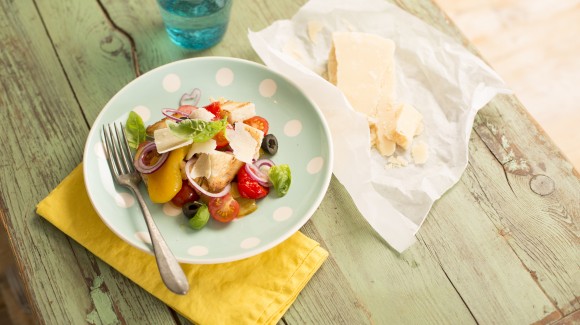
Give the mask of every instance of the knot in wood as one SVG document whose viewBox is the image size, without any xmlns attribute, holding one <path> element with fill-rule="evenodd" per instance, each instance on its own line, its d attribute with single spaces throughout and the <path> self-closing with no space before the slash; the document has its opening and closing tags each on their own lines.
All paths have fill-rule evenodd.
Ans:
<svg viewBox="0 0 580 325">
<path fill-rule="evenodd" d="M 542 174 L 538 174 L 533 176 L 530 181 L 530 187 L 533 192 L 539 195 L 544 196 L 551 194 L 555 189 L 555 182 L 551 178 L 547 176 Z"/>
<path fill-rule="evenodd" d="M 114 56 L 116 56 L 124 52 L 124 44 L 122 40 L 116 35 L 115 34 L 111 34 L 101 39 L 100 44 L 100 46 L 101 50 Z"/>
</svg>

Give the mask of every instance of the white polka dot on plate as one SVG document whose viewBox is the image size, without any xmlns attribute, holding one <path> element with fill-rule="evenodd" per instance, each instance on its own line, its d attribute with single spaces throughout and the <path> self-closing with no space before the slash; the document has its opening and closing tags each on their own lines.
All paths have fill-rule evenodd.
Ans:
<svg viewBox="0 0 580 325">
<path fill-rule="evenodd" d="M 284 127 L 284 134 L 290 137 L 294 137 L 300 134 L 302 130 L 302 123 L 298 120 L 291 120 L 286 123 Z"/>
<path fill-rule="evenodd" d="M 136 232 L 135 235 L 136 238 L 144 243 L 149 244 L 151 244 L 151 240 L 150 236 L 148 232 L 140 231 L 142 232 Z"/>
<path fill-rule="evenodd" d="M 166 76 L 165 76 L 162 83 L 163 83 L 163 88 L 168 92 L 172 93 L 178 91 L 181 86 L 181 80 L 179 76 L 175 74 L 170 74 Z"/>
<path fill-rule="evenodd" d="M 224 86 L 224 87 L 229 85 L 233 82 L 234 76 L 234 74 L 232 70 L 228 68 L 222 68 L 217 71 L 216 76 L 216 81 L 220 86 Z"/>
<path fill-rule="evenodd" d="M 255 247 L 261 242 L 259 238 L 255 237 L 251 237 L 244 240 L 240 243 L 240 247 L 243 249 L 250 249 Z"/>
<path fill-rule="evenodd" d="M 97 157 L 102 159 L 106 159 L 105 154 L 104 148 L 102 142 L 98 141 L 100 142 L 95 143 L 94 147 L 94 151 Z"/>
<path fill-rule="evenodd" d="M 259 88 L 259 93 L 264 97 L 269 98 L 273 96 L 276 92 L 277 90 L 277 85 L 275 81 L 271 79 L 265 79 L 260 83 Z"/>
<path fill-rule="evenodd" d="M 145 123 L 146 122 L 150 119 L 151 113 L 149 108 L 145 106 L 141 105 L 134 107 L 133 110 L 133 111 L 137 113 L 142 119 Z"/>
<path fill-rule="evenodd" d="M 289 207 L 280 207 L 274 211 L 273 218 L 276 221 L 280 222 L 288 219 L 292 216 L 293 212 L 293 210 Z"/>
<path fill-rule="evenodd" d="M 177 207 L 170 202 L 166 202 L 168 203 L 164 203 L 163 208 L 163 213 L 167 216 L 174 217 L 179 215 L 182 213 L 182 209 L 178 207 Z"/>
<path fill-rule="evenodd" d="M 135 199 L 134 198 L 131 194 L 127 193 L 116 193 L 114 197 L 115 201 L 118 206 L 123 208 L 127 208 L 131 207 L 135 203 Z"/>
<path fill-rule="evenodd" d="M 209 252 L 208 248 L 204 246 L 199 246 L 193 246 L 189 248 L 187 252 L 191 255 L 194 256 L 204 256 L 208 254 Z"/>
<path fill-rule="evenodd" d="M 324 159 L 321 157 L 316 157 L 309 161 L 309 162 L 307 165 L 307 172 L 311 174 L 315 174 L 319 172 L 320 172 L 324 163 Z"/>
</svg>

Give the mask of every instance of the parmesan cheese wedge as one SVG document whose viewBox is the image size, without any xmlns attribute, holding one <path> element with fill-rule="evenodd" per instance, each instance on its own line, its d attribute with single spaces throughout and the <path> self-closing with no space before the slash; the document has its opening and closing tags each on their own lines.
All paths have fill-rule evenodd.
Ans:
<svg viewBox="0 0 580 325">
<path fill-rule="evenodd" d="M 328 62 L 328 73 L 329 81 L 336 85 L 345 95 L 355 110 L 368 116 L 372 142 L 382 155 L 387 156 L 392 155 L 396 148 L 395 142 L 390 139 L 393 125 L 392 121 L 395 115 L 393 108 L 395 96 L 395 76 L 394 57 L 395 45 L 393 41 L 376 35 L 356 32 L 338 32 L 333 34 L 333 43 Z"/>
<path fill-rule="evenodd" d="M 333 42 L 328 63 L 329 80 L 337 86 L 345 95 L 350 102 L 354 109 L 368 116 L 377 117 L 377 107 L 384 95 L 386 100 L 394 97 L 394 55 L 395 45 L 393 41 L 371 34 L 352 32 L 337 32 L 332 35 Z"/>
</svg>

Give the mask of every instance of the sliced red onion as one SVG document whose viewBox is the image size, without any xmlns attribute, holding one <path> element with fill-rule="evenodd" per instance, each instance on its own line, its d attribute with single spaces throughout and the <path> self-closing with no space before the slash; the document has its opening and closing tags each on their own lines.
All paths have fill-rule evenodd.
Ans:
<svg viewBox="0 0 580 325">
<path fill-rule="evenodd" d="M 271 167 L 275 165 L 275 164 L 272 160 L 264 158 L 262 159 L 260 159 L 254 162 L 254 166 L 255 165 L 259 168 L 263 167 L 264 166 Z"/>
<path fill-rule="evenodd" d="M 187 114 L 181 111 L 173 109 L 163 109 L 162 112 L 162 114 L 171 119 L 175 121 L 181 121 L 181 119 L 177 117 L 173 116 L 173 114 L 178 114 L 182 116 L 187 118 L 189 114 Z"/>
<path fill-rule="evenodd" d="M 206 190 L 196 182 L 195 181 L 191 176 L 191 172 L 192 166 L 195 161 L 194 159 L 191 159 L 186 163 L 185 168 L 186 175 L 191 185 L 197 190 L 203 194 L 209 197 L 213 197 L 215 198 L 222 197 L 229 193 L 231 186 L 229 183 L 225 186 L 223 190 L 218 193 L 213 193 Z"/>
<path fill-rule="evenodd" d="M 191 105 L 183 105 L 179 106 L 178 110 L 181 114 L 185 116 L 189 116 L 193 111 L 198 109 L 198 107 Z"/>
<path fill-rule="evenodd" d="M 189 93 L 187 93 L 183 94 L 180 100 L 179 105 L 181 106 L 185 105 L 189 105 L 196 106 L 198 103 L 200 99 L 201 95 L 201 91 L 199 88 L 195 88 Z"/>
<path fill-rule="evenodd" d="M 160 168 L 168 158 L 169 154 L 168 152 L 162 154 L 158 154 L 156 144 L 153 142 L 149 142 L 137 150 L 134 160 L 134 165 L 136 169 L 140 172 L 144 174 L 150 174 L 154 172 Z M 158 161 L 153 165 L 147 165 L 144 161 L 144 157 L 153 152 L 159 155 Z"/>
<path fill-rule="evenodd" d="M 257 164 L 256 166 L 256 162 L 252 164 L 246 163 L 245 168 L 250 177 L 255 180 L 261 185 L 265 187 L 269 187 L 272 186 L 267 173 L 262 170 L 261 169 Z"/>
</svg>

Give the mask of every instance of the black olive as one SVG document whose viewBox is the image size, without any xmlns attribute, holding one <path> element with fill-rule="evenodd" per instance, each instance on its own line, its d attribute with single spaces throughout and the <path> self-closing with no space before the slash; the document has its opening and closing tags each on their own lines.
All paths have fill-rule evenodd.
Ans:
<svg viewBox="0 0 580 325">
<path fill-rule="evenodd" d="M 262 142 L 261 147 L 267 154 L 273 155 L 277 153 L 278 147 L 278 142 L 276 137 L 272 134 L 268 134 L 263 138 Z"/>
<path fill-rule="evenodd" d="M 193 218 L 196 214 L 198 210 L 202 205 L 202 203 L 195 201 L 191 202 L 189 202 L 183 205 L 182 210 L 185 216 L 189 219 Z"/>
</svg>

